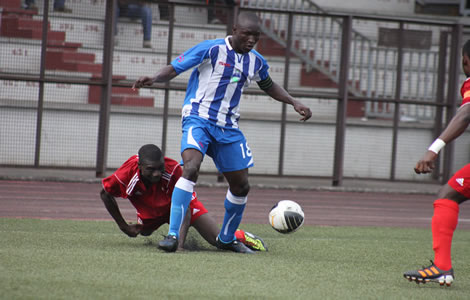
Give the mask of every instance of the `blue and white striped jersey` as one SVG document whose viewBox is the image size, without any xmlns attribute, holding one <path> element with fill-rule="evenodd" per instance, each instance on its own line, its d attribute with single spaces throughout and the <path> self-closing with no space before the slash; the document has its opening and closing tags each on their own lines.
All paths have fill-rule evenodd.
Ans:
<svg viewBox="0 0 470 300">
<path fill-rule="evenodd" d="M 268 65 L 265 59 L 257 52 L 253 50 L 245 54 L 241 54 L 234 51 L 229 42 L 229 36 L 224 39 L 206 40 L 186 51 L 170 63 L 178 74 L 196 66 L 191 75 L 188 84 L 182 112 L 183 116 L 194 115 L 208 120 L 222 127 L 231 128 L 238 128 L 240 98 L 244 88 L 249 86 L 252 81 L 260 81 L 269 77 Z"/>
</svg>

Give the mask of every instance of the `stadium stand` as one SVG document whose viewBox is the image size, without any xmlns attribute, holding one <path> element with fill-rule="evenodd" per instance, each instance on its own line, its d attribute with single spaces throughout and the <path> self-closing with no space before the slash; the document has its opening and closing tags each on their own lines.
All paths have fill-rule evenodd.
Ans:
<svg viewBox="0 0 470 300">
<path fill-rule="evenodd" d="M 103 52 L 99 48 L 103 38 L 102 33 L 104 31 L 102 22 L 69 18 L 55 17 L 50 19 L 49 26 L 45 68 L 49 74 L 84 77 L 94 80 L 101 79 L 102 65 L 98 56 Z M 2 66 L 3 71 L 19 72 L 33 74 L 38 72 L 40 59 L 40 41 L 42 37 L 42 20 L 33 18 L 40 12 L 21 8 L 21 0 L 0 0 L 1 14 L 2 15 L 0 36 L 9 38 L 6 52 L 16 53 L 26 59 L 20 64 L 15 64 L 12 68 L 7 65 Z M 145 97 L 127 88 L 113 88 L 112 104 L 119 105 L 146 106 L 153 106 L 153 97 Z M 93 104 L 99 103 L 100 91 L 100 86 L 89 86 L 88 103 Z M 113 75 L 114 81 L 125 80 L 127 76 L 119 75 Z M 98 48 L 91 51 L 83 46 L 93 44 Z M 78 8 L 74 14 L 81 13 Z M 84 100 L 77 98 L 77 103 Z M 76 33 L 73 38 L 68 37 Z M 75 98 L 72 92 L 71 99 Z M 83 34 L 91 32 L 96 34 Z M 83 36 L 88 38 L 83 40 Z M 33 40 L 27 42 L 24 40 Z"/>
</svg>

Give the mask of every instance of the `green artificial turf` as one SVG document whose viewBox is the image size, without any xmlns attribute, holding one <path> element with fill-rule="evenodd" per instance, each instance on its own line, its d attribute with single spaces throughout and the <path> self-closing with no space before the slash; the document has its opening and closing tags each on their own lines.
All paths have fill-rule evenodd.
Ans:
<svg viewBox="0 0 470 300">
<path fill-rule="evenodd" d="M 269 225 L 242 225 L 244 229 L 263 237 L 269 248 L 269 252 L 245 255 L 217 250 L 201 239 L 194 230 L 190 230 L 188 243 L 193 250 L 180 253 L 164 253 L 155 247 L 168 227 L 163 227 L 149 238 L 139 237 L 132 239 L 121 233 L 112 221 L 85 221 L 14 219 L 0 218 L 0 299 L 7 299 L 358 299 L 470 299 L 470 256 L 469 251 L 470 231 L 457 230 L 454 236 L 453 259 L 456 280 L 450 288 L 441 287 L 437 284 L 416 285 L 405 280 L 402 276 L 403 272 L 427 264 L 433 256 L 430 230 L 368 227 L 332 227 L 304 226 L 299 231 L 289 235 L 283 235 L 271 229 Z"/>
</svg>

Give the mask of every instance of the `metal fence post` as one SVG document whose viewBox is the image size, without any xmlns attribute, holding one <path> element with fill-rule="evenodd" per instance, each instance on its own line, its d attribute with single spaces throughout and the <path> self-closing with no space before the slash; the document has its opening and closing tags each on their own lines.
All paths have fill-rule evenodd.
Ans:
<svg viewBox="0 0 470 300">
<path fill-rule="evenodd" d="M 39 80 L 39 84 L 38 103 L 37 108 L 36 131 L 35 156 L 34 163 L 34 167 L 39 167 L 40 161 L 41 144 L 42 128 L 43 113 L 44 99 L 45 68 L 47 47 L 48 31 L 49 17 L 49 1 L 44 1 L 44 13 L 42 21 L 42 31 L 41 54 L 40 69 Z"/>
<path fill-rule="evenodd" d="M 283 87 L 287 92 L 289 88 L 289 71 L 291 51 L 292 43 L 293 21 L 293 13 L 289 11 L 288 17 L 287 40 L 286 51 L 286 55 L 284 68 L 284 76 Z M 279 151 L 279 158 L 278 175 L 282 176 L 283 174 L 284 155 L 285 149 L 286 122 L 287 116 L 287 107 L 286 103 L 282 103 L 281 120 L 280 144 Z"/>
<path fill-rule="evenodd" d="M 450 56 L 449 75 L 447 101 L 446 124 L 448 124 L 456 112 L 458 90 L 459 84 L 458 80 L 460 73 L 460 69 L 459 61 L 460 63 L 462 41 L 463 29 L 463 24 L 457 24 L 453 27 L 452 36 Z M 442 183 L 446 183 L 451 176 L 454 152 L 454 143 L 449 143 L 445 148 L 444 155 Z"/>
<path fill-rule="evenodd" d="M 38 103 L 36 117 L 36 142 L 34 154 L 34 167 L 39 167 L 39 162 L 41 155 L 41 145 L 42 123 L 42 118 L 44 110 L 44 78 L 46 70 L 46 63 L 47 41 L 47 32 L 49 28 L 49 1 L 44 1 L 44 14 L 42 18 L 42 30 L 41 53 L 41 66 L 39 70 L 39 84 Z"/>
<path fill-rule="evenodd" d="M 395 181 L 395 173 L 397 156 L 398 132 L 398 125 L 400 121 L 400 109 L 401 93 L 403 66 L 403 51 L 404 31 L 404 26 L 403 22 L 400 22 L 399 27 L 398 43 L 397 52 L 397 69 L 396 74 L 395 93 L 394 112 L 393 123 L 392 146 L 391 162 L 390 171 L 390 179 Z"/>
<path fill-rule="evenodd" d="M 112 71 L 113 61 L 114 39 L 114 28 L 115 16 L 114 11 L 117 4 L 115 0 L 106 0 L 106 6 L 105 23 L 103 57 L 102 82 L 99 118 L 99 120 L 97 154 L 96 167 L 96 177 L 104 177 L 107 165 L 108 144 L 109 132 L 110 107 L 112 88 Z"/>
<path fill-rule="evenodd" d="M 448 41 L 448 32 L 441 32 L 440 35 L 439 51 L 438 64 L 437 84 L 436 93 L 436 102 L 443 104 L 445 96 L 445 90 L 444 86 L 446 73 L 445 72 L 446 68 L 446 64 Z M 443 118 L 443 106 L 436 106 L 436 112 L 434 122 L 433 139 L 437 138 L 443 130 L 442 126 Z M 435 168 L 432 174 L 432 179 L 438 180 L 440 175 L 441 164 L 441 160 L 437 159 L 435 163 Z"/>
<path fill-rule="evenodd" d="M 343 18 L 341 45 L 341 55 L 339 79 L 338 99 L 337 110 L 336 128 L 334 157 L 333 176 L 332 186 L 341 186 L 343 179 L 344 152 L 347 111 L 348 93 L 348 77 L 350 54 L 352 31 L 352 23 L 353 17 L 350 15 Z"/>
<path fill-rule="evenodd" d="M 163 113 L 162 136 L 161 149 L 162 153 L 166 153 L 167 138 L 168 126 L 168 120 L 169 102 L 170 94 L 169 96 L 170 88 L 169 82 L 166 82 L 165 85 L 164 102 Z M 171 63 L 172 58 L 173 46 L 174 26 L 175 16 L 175 4 L 171 3 L 169 6 L 169 31 L 168 36 L 167 59 L 167 66 Z"/>
</svg>

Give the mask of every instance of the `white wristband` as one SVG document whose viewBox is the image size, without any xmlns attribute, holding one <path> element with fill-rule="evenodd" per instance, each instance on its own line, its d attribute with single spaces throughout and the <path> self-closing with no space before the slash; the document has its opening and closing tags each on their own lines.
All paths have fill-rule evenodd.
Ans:
<svg viewBox="0 0 470 300">
<path fill-rule="evenodd" d="M 438 138 L 438 139 L 435 140 L 428 149 L 428 150 L 433 152 L 437 154 L 439 153 L 439 151 L 447 144 L 444 141 Z"/>
</svg>

